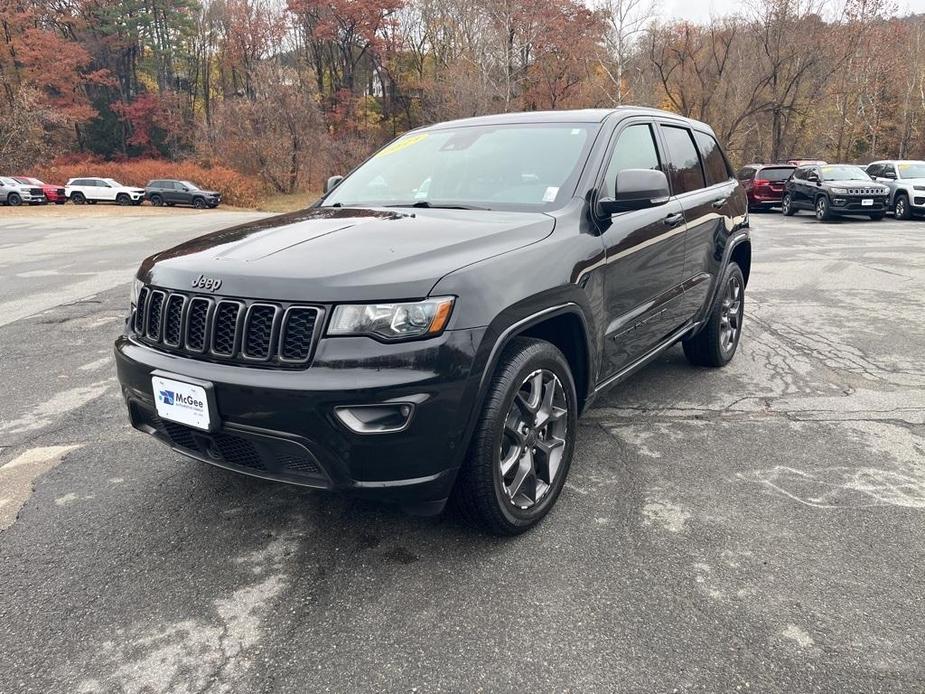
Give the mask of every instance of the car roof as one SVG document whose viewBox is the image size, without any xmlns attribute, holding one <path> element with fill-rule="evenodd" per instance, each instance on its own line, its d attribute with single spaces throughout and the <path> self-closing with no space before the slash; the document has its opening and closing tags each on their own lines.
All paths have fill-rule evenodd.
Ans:
<svg viewBox="0 0 925 694">
<path fill-rule="evenodd" d="M 636 106 L 623 106 L 615 108 L 583 109 L 548 111 L 529 111 L 505 113 L 460 119 L 437 123 L 416 129 L 417 132 L 441 130 L 447 128 L 488 125 L 544 123 L 585 123 L 590 124 L 601 123 L 610 116 L 619 114 L 627 117 L 641 115 L 656 116 L 678 121 L 707 132 L 713 132 L 708 124 L 667 111 L 655 108 Z"/>
</svg>

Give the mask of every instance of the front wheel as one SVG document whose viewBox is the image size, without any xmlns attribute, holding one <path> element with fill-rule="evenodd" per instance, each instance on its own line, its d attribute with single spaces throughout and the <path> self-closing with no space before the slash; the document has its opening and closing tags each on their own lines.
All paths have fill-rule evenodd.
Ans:
<svg viewBox="0 0 925 694">
<path fill-rule="evenodd" d="M 71 195 L 71 200 L 74 204 L 78 205 L 82 205 L 86 202 L 86 198 L 81 192 L 76 192 Z"/>
<path fill-rule="evenodd" d="M 121 206 L 127 206 L 131 204 L 131 198 L 126 194 L 119 194 L 116 198 L 117 204 Z"/>
<path fill-rule="evenodd" d="M 193 201 L 193 207 L 197 209 L 205 209 L 206 205 L 206 201 L 201 197 L 196 197 Z"/>
<path fill-rule="evenodd" d="M 711 311 L 707 323 L 701 331 L 694 336 L 682 342 L 684 353 L 690 363 L 697 366 L 714 367 L 724 367 L 735 355 L 741 334 L 744 318 L 744 296 L 745 284 L 744 277 L 737 263 L 731 261 L 725 271 L 720 288 L 721 295 Z"/>
<path fill-rule="evenodd" d="M 793 207 L 791 195 L 788 193 L 784 195 L 782 200 L 781 207 L 783 215 L 788 216 L 793 216 L 797 210 Z"/>
<path fill-rule="evenodd" d="M 13 206 L 20 206 L 22 203 L 22 199 L 18 194 L 14 193 L 9 193 L 7 200 L 8 205 Z"/>
<path fill-rule="evenodd" d="M 908 197 L 904 194 L 900 194 L 896 196 L 894 210 L 896 219 L 903 220 L 909 220 L 912 216 L 912 209 Z"/>
<path fill-rule="evenodd" d="M 817 199 L 815 208 L 816 218 L 820 221 L 828 221 L 832 219 L 828 198 L 824 196 L 821 196 Z"/>
<path fill-rule="evenodd" d="M 553 507 L 564 485 L 572 457 L 577 429 L 577 399 L 575 383 L 568 363 L 561 351 L 549 342 L 528 338 L 515 338 L 505 349 L 492 379 L 466 459 L 460 471 L 454 491 L 455 504 L 465 518 L 482 529 L 497 535 L 516 535 L 524 532 L 538 523 Z"/>
<path fill-rule="evenodd" d="M 150 197 L 150 201 L 153 206 L 158 207 L 164 205 L 164 201 L 161 195 L 155 194 Z"/>
</svg>

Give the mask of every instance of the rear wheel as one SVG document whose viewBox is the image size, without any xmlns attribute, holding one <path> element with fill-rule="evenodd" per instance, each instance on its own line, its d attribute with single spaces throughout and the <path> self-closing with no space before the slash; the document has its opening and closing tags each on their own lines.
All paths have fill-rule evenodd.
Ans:
<svg viewBox="0 0 925 694">
<path fill-rule="evenodd" d="M 815 209 L 816 218 L 820 221 L 828 221 L 832 219 L 828 198 L 824 195 L 817 198 Z"/>
<path fill-rule="evenodd" d="M 465 461 L 460 471 L 454 491 L 455 505 L 468 521 L 496 535 L 516 535 L 530 529 L 547 514 L 555 503 L 565 482 L 572 456 L 577 425 L 577 398 L 573 376 L 565 357 L 555 346 L 543 340 L 516 338 L 505 348 L 494 375 Z"/>
<path fill-rule="evenodd" d="M 10 193 L 7 198 L 8 205 L 13 206 L 19 206 L 22 204 L 22 200 L 20 196 L 16 193 Z"/>
<path fill-rule="evenodd" d="M 782 209 L 782 213 L 786 216 L 793 216 L 797 210 L 793 207 L 791 195 L 788 193 L 784 195 L 781 203 Z"/>
<path fill-rule="evenodd" d="M 719 299 L 714 306 L 705 327 L 694 336 L 682 342 L 683 350 L 689 362 L 696 366 L 717 367 L 725 366 L 734 356 L 741 334 L 744 317 L 744 296 L 745 284 L 743 275 L 737 263 L 730 262 L 723 276 Z"/>
<path fill-rule="evenodd" d="M 896 219 L 905 220 L 911 219 L 912 215 L 912 211 L 908 196 L 904 194 L 897 194 L 895 201 L 894 210 Z"/>
</svg>

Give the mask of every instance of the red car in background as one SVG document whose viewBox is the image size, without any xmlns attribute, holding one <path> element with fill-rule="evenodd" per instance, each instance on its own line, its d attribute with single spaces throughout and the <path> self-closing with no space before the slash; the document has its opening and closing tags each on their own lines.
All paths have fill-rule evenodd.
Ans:
<svg viewBox="0 0 925 694">
<path fill-rule="evenodd" d="M 64 204 L 67 200 L 64 187 L 45 183 L 35 178 L 30 177 L 14 176 L 13 178 L 18 182 L 29 186 L 40 187 L 43 191 L 47 201 L 57 204 Z"/>
<path fill-rule="evenodd" d="M 737 174 L 737 178 L 741 183 L 747 195 L 749 209 L 755 211 L 766 210 L 773 206 L 779 206 L 783 197 L 785 184 L 797 167 L 790 164 L 776 164 L 770 165 L 758 164 L 744 166 Z"/>
</svg>

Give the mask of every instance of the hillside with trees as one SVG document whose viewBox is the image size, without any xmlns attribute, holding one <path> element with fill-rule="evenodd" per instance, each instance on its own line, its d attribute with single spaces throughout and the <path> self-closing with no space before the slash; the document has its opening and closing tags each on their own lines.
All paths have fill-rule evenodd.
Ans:
<svg viewBox="0 0 925 694">
<path fill-rule="evenodd" d="M 10 172 L 94 162 L 165 160 L 233 170 L 271 192 L 317 191 L 326 175 L 347 170 L 377 146 L 407 129 L 437 121 L 503 111 L 613 106 L 624 103 L 653 105 L 706 121 L 716 129 L 736 163 L 777 160 L 793 156 L 860 161 L 877 157 L 925 157 L 925 18 L 893 16 L 894 8 L 883 0 L 753 0 L 734 15 L 699 24 L 660 19 L 645 0 L 405 0 L 0 0 L 0 160 Z"/>
</svg>

